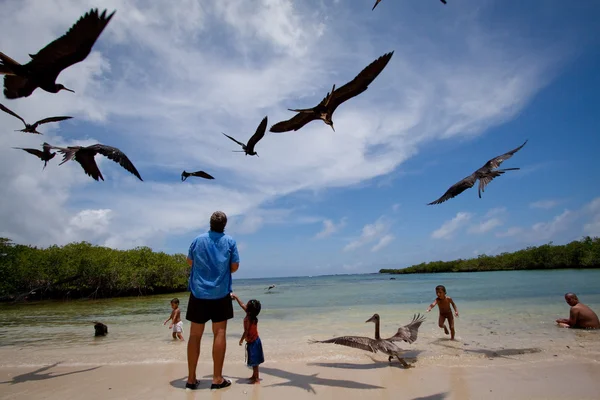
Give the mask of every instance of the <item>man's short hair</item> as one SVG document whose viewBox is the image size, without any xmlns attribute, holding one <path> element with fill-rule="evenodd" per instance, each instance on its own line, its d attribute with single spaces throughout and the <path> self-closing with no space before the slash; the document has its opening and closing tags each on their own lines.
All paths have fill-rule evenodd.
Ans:
<svg viewBox="0 0 600 400">
<path fill-rule="evenodd" d="M 211 215 L 210 222 L 210 230 L 214 231 L 215 232 L 223 233 L 226 225 L 227 223 L 227 217 L 225 213 L 221 211 L 216 211 Z"/>
</svg>

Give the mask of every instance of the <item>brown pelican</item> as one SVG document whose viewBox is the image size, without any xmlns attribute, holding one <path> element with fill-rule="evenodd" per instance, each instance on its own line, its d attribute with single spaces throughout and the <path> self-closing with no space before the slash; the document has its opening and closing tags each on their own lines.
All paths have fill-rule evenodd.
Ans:
<svg viewBox="0 0 600 400">
<path fill-rule="evenodd" d="M 71 27 L 67 33 L 47 45 L 36 54 L 30 54 L 31 60 L 26 64 L 22 65 L 6 55 L 0 52 L 0 74 L 5 74 L 4 83 L 4 94 L 6 98 L 11 99 L 30 96 L 37 87 L 51 93 L 57 93 L 61 90 L 74 91 L 55 82 L 61 71 L 74 64 L 83 61 L 88 55 L 97 39 L 116 11 L 106 17 L 106 9 L 100 16 L 97 9 L 92 9 L 83 16 Z"/>
<path fill-rule="evenodd" d="M 246 155 L 254 155 L 259 156 L 254 150 L 255 145 L 264 137 L 266 129 L 267 123 L 267 116 L 265 116 L 259 125 L 256 131 L 252 137 L 248 140 L 247 144 L 245 144 L 224 133 L 223 134 L 230 139 L 235 142 L 242 146 L 243 150 L 239 152 L 245 152 Z"/>
<path fill-rule="evenodd" d="M 45 169 L 47 162 L 51 160 L 57 154 L 53 152 L 51 154 L 50 149 L 54 147 L 45 142 L 43 144 L 43 151 L 38 150 L 40 149 L 27 148 L 13 147 L 15 149 L 21 149 L 40 158 L 43 162 L 44 160 L 44 165 L 43 169 Z"/>
<path fill-rule="evenodd" d="M 376 0 L 376 2 L 373 7 L 372 10 L 373 11 L 380 2 L 382 0 Z M 440 0 L 443 4 L 447 4 L 446 0 Z"/>
<path fill-rule="evenodd" d="M 73 118 L 70 116 L 63 116 L 51 117 L 47 118 L 37 121 L 33 124 L 27 124 L 24 119 L 17 114 L 6 107 L 0 103 L 0 109 L 5 112 L 21 120 L 25 124 L 25 129 L 19 130 L 14 130 L 17 131 L 38 134 L 42 134 L 35 129 L 41 124 L 52 122 L 57 122 Z"/>
<path fill-rule="evenodd" d="M 208 179 L 214 179 L 214 177 L 207 173 L 203 171 L 198 171 L 189 173 L 184 170 L 181 175 L 181 180 L 184 181 L 190 176 L 194 176 L 203 178 Z"/>
<path fill-rule="evenodd" d="M 366 67 L 351 81 L 336 90 L 334 84 L 332 90 L 317 106 L 307 109 L 288 109 L 292 111 L 299 113 L 288 120 L 277 123 L 270 128 L 270 132 L 284 132 L 294 130 L 298 130 L 308 123 L 314 120 L 321 119 L 335 131 L 332 120 L 332 116 L 337 107 L 346 101 L 358 95 L 367 90 L 368 86 L 381 72 L 386 67 L 394 52 L 392 51 L 381 56 Z"/>
<path fill-rule="evenodd" d="M 485 187 L 495 178 L 505 173 L 505 171 L 512 170 L 518 170 L 521 168 L 513 168 L 497 169 L 502 162 L 510 158 L 526 144 L 528 140 L 526 140 L 522 145 L 502 155 L 496 157 L 486 162 L 487 163 L 472 174 L 453 185 L 438 199 L 427 205 L 440 204 L 456 196 L 469 188 L 473 187 L 478 178 L 479 180 L 479 185 L 478 190 L 479 198 L 481 198 L 481 192 L 484 192 Z"/>
<path fill-rule="evenodd" d="M 267 291 L 272 289 L 275 288 L 275 285 L 273 284 L 266 288 Z"/>
<path fill-rule="evenodd" d="M 117 148 L 101 144 L 95 144 L 86 147 L 78 146 L 71 146 L 64 148 L 53 146 L 51 148 L 56 149 L 63 154 L 63 160 L 59 165 L 63 164 L 67 161 L 73 159 L 79 163 L 87 174 L 96 180 L 104 179 L 94 159 L 95 155 L 99 153 L 118 163 L 129 172 L 136 176 L 139 180 L 143 180 L 135 167 L 125 154 Z"/>
<path fill-rule="evenodd" d="M 401 356 L 402 350 L 393 342 L 398 341 L 405 341 L 409 343 L 416 341 L 419 327 L 426 318 L 419 313 L 414 315 L 412 321 L 408 324 L 399 328 L 396 334 L 390 338 L 384 339 L 380 337 L 380 318 L 378 314 L 375 314 L 365 322 L 375 322 L 375 339 L 359 336 L 345 336 L 333 338 L 328 340 L 318 341 L 313 340 L 309 343 L 332 343 L 361 349 L 375 353 L 380 351 L 388 355 L 388 360 L 390 363 L 395 356 L 405 368 L 411 367 Z"/>
</svg>

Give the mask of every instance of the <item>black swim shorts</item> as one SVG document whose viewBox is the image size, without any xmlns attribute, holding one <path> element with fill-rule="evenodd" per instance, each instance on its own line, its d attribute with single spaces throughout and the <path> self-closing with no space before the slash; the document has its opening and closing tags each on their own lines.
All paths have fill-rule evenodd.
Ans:
<svg viewBox="0 0 600 400">
<path fill-rule="evenodd" d="M 186 320 L 196 323 L 203 324 L 210 320 L 214 323 L 217 322 L 221 322 L 232 318 L 234 317 L 232 300 L 229 294 L 220 299 L 197 299 L 191 292 L 186 313 Z"/>
</svg>

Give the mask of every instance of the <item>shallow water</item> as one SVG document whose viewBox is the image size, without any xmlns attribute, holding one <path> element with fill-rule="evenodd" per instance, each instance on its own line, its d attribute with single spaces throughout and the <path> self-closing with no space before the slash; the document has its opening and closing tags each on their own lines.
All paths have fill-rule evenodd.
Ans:
<svg viewBox="0 0 600 400">
<path fill-rule="evenodd" d="M 374 313 L 380 314 L 382 337 L 392 336 L 399 326 L 410 322 L 413 313 L 423 312 L 435 298 L 435 286 L 443 283 L 459 309 L 460 317 L 455 319 L 457 341 L 449 341 L 437 324 L 438 310 L 427 313 L 415 344 L 399 343 L 409 361 L 416 359 L 420 365 L 452 364 L 465 365 L 486 358 L 520 359 L 533 362 L 556 357 L 600 360 L 600 332 L 563 329 L 554 324 L 555 319 L 568 316 L 569 308 L 562 297 L 566 291 L 574 291 L 585 304 L 600 313 L 600 270 L 558 270 L 554 271 L 513 271 L 470 273 L 395 275 L 395 281 L 382 274 L 234 280 L 234 290 L 244 302 L 256 297 L 263 304 L 258 326 L 267 362 L 297 361 L 311 363 L 332 362 L 349 363 L 388 359 L 383 355 L 331 344 L 308 344 L 309 339 L 327 339 L 335 336 L 358 335 L 373 337 L 374 325 L 364 323 Z M 170 298 L 180 297 L 183 317 L 187 307 L 188 292 L 176 294 L 99 300 L 84 300 L 16 305 L 0 304 L 0 366 L 33 366 L 53 364 L 69 365 L 151 363 L 186 360 L 185 344 L 172 340 L 170 330 L 161 324 L 170 315 Z M 228 326 L 228 362 L 244 362 L 244 350 L 237 344 L 242 332 L 243 314 L 235 302 L 235 317 Z M 210 349 L 212 338 L 209 323 L 202 344 L 201 362 L 211 362 Z M 109 326 L 107 337 L 94 338 L 93 320 L 100 320 Z M 189 322 L 184 320 L 184 336 L 187 341 Z M 277 285 L 270 292 L 265 290 L 270 284 Z"/>
</svg>

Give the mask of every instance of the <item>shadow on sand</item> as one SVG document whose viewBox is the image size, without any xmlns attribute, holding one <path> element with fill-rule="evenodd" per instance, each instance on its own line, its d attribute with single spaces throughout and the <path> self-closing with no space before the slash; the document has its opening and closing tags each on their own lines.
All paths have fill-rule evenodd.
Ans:
<svg viewBox="0 0 600 400">
<path fill-rule="evenodd" d="M 406 369 L 394 358 L 391 362 L 378 360 L 369 355 L 367 356 L 374 362 L 371 364 L 364 364 L 342 363 L 337 362 L 327 363 L 324 362 L 320 363 L 308 363 L 309 366 L 315 366 L 344 369 L 365 370 L 377 369 L 389 367 L 397 367 L 402 369 Z M 417 356 L 424 350 L 411 350 L 413 351 L 408 351 L 402 354 L 402 358 L 412 365 L 418 361 Z"/>
<path fill-rule="evenodd" d="M 461 350 L 466 353 L 472 353 L 484 355 L 488 358 L 495 358 L 499 357 L 506 358 L 510 358 L 510 356 L 514 356 L 518 355 L 538 353 L 542 351 L 540 348 L 526 348 L 504 349 L 493 350 L 491 349 L 461 349 L 453 346 L 449 346 L 442 343 L 431 342 L 434 344 L 440 346 L 457 350 Z"/>
<path fill-rule="evenodd" d="M 13 384 L 22 383 L 30 381 L 37 381 L 60 377 L 75 374 L 94 370 L 100 368 L 100 366 L 98 366 L 86 369 L 68 372 L 58 374 L 54 374 L 51 372 L 41 374 L 41 372 L 46 371 L 60 364 L 60 362 L 56 363 L 48 366 L 42 367 L 34 371 L 29 372 L 19 375 L 13 377 L 11 381 L 0 382 L 0 384 Z"/>
<path fill-rule="evenodd" d="M 448 395 L 448 393 L 446 392 L 443 392 L 435 394 L 432 395 L 414 398 L 411 400 L 441 400 L 445 399 Z"/>
</svg>

